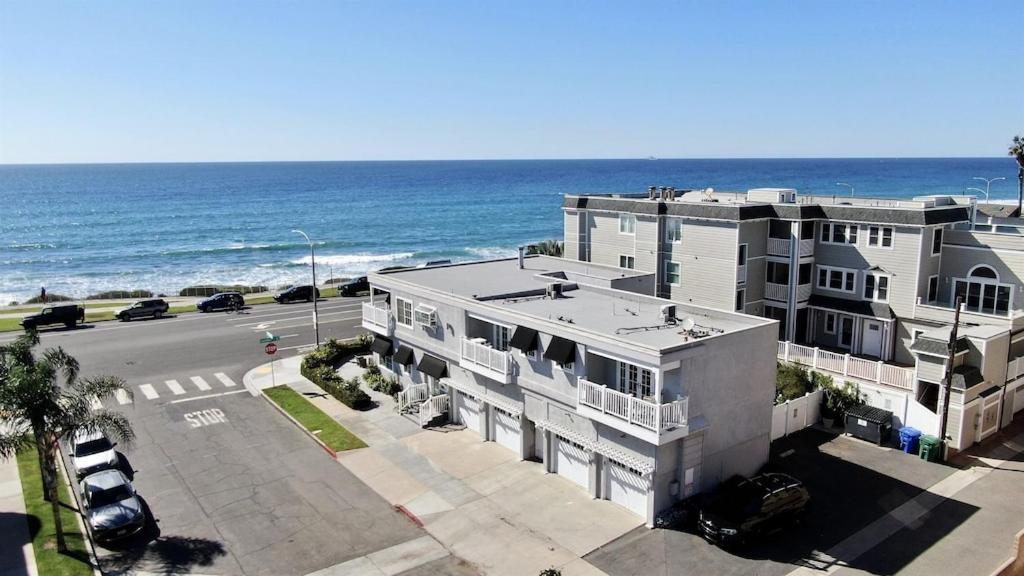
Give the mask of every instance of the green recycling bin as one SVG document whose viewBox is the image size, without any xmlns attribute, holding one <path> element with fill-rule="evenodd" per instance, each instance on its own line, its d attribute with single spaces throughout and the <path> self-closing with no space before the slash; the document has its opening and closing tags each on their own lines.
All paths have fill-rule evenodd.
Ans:
<svg viewBox="0 0 1024 576">
<path fill-rule="evenodd" d="M 931 435 L 921 435 L 919 453 L 920 458 L 932 462 L 940 462 L 942 457 L 942 443 L 938 437 Z"/>
</svg>

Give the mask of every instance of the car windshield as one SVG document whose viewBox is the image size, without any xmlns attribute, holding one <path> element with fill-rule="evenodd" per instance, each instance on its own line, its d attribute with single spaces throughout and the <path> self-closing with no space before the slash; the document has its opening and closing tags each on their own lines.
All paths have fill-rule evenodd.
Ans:
<svg viewBox="0 0 1024 576">
<path fill-rule="evenodd" d="M 96 492 L 91 496 L 91 507 L 98 508 L 119 502 L 129 498 L 133 495 L 126 485 L 119 485 L 114 487 Z"/>
<path fill-rule="evenodd" d="M 738 520 L 749 514 L 756 512 L 761 498 L 761 490 L 749 482 L 745 482 L 740 485 L 723 490 L 716 495 L 710 509 L 717 514 L 731 520 Z"/>
<path fill-rule="evenodd" d="M 81 443 L 76 446 L 75 452 L 75 456 L 79 457 L 86 456 L 108 450 L 112 448 L 111 443 L 105 437 L 96 439 Z"/>
</svg>

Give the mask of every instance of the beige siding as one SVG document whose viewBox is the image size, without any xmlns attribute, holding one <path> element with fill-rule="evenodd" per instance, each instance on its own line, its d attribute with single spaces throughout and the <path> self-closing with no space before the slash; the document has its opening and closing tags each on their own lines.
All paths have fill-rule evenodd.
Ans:
<svg viewBox="0 0 1024 576">
<path fill-rule="evenodd" d="M 565 258 L 576 260 L 580 259 L 579 243 L 578 241 L 580 212 L 576 211 L 564 211 L 564 249 L 563 254 Z"/>
<path fill-rule="evenodd" d="M 1013 285 L 1012 305 L 1014 310 L 1024 310 L 1024 294 L 1021 294 L 1021 288 L 1024 283 L 1024 245 L 1018 250 L 987 251 L 946 244 L 943 249 L 939 294 L 941 302 L 946 303 L 950 301 L 954 278 L 965 278 L 972 267 L 981 264 L 989 265 L 998 273 L 1000 282 Z M 1024 244 L 1024 240 L 1017 238 L 1018 243 Z"/>
<path fill-rule="evenodd" d="M 736 224 L 687 221 L 682 228 L 682 242 L 677 244 L 666 244 L 665 261 L 679 262 L 681 266 L 681 286 L 665 286 L 669 291 L 669 297 L 676 300 L 719 309 L 732 310 L 735 302 L 736 274 Z"/>
<path fill-rule="evenodd" d="M 637 215 L 636 234 L 620 234 L 619 229 L 619 217 L 617 213 L 590 212 L 591 262 L 618 267 L 620 255 L 633 256 L 636 260 L 636 269 L 647 272 L 654 272 L 658 232 L 658 225 L 656 217 L 643 216 Z"/>
</svg>

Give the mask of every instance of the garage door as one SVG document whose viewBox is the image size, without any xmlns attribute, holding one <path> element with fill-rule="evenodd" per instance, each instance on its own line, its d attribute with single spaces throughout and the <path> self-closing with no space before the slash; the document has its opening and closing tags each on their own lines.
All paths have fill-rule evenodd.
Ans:
<svg viewBox="0 0 1024 576">
<path fill-rule="evenodd" d="M 606 472 L 608 479 L 608 491 L 607 498 L 611 501 L 624 507 L 636 514 L 646 518 L 647 512 L 647 483 L 637 471 L 612 460 L 607 460 Z"/>
<path fill-rule="evenodd" d="M 561 437 L 556 437 L 555 441 L 556 465 L 556 473 L 585 488 L 589 487 L 589 457 L 585 449 L 580 445 Z"/>
<path fill-rule="evenodd" d="M 520 419 L 505 411 L 494 407 L 494 440 L 499 444 L 519 454 L 521 449 L 520 442 L 521 433 Z"/>
<path fill-rule="evenodd" d="M 480 433 L 480 405 L 478 399 L 461 392 L 459 393 L 458 412 L 459 422 L 463 424 L 468 428 L 476 432 Z"/>
</svg>

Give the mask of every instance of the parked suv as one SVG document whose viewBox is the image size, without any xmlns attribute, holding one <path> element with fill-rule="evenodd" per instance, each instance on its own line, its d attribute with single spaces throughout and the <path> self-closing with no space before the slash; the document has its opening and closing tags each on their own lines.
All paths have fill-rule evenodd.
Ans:
<svg viewBox="0 0 1024 576">
<path fill-rule="evenodd" d="M 76 475 L 78 479 L 91 474 L 106 469 L 116 468 L 118 464 L 118 458 L 114 448 L 114 444 L 100 431 L 88 433 L 78 433 L 71 439 L 71 461 L 76 471 Z"/>
<path fill-rule="evenodd" d="M 162 299 L 150 299 L 136 302 L 130 306 L 119 311 L 114 316 L 122 321 L 128 321 L 135 318 L 148 317 L 159 318 L 168 311 L 169 307 L 168 303 Z"/>
<path fill-rule="evenodd" d="M 809 493 L 799 480 L 782 473 L 766 473 L 747 479 L 735 477 L 725 482 L 700 511 L 698 526 L 701 534 L 709 541 L 724 545 L 745 541 L 750 537 L 771 532 L 798 518 L 804 511 L 810 498 Z"/>
<path fill-rule="evenodd" d="M 40 326 L 58 324 L 63 324 L 69 328 L 73 328 L 77 323 L 84 322 L 85 316 L 85 310 L 83 306 L 73 305 L 61 305 L 44 307 L 39 313 L 26 316 L 21 320 L 21 324 L 26 330 L 35 329 Z"/>
<path fill-rule="evenodd" d="M 337 289 L 338 294 L 342 296 L 354 296 L 361 292 L 368 292 L 370 289 L 367 277 L 360 277 L 339 285 Z"/>
<path fill-rule="evenodd" d="M 196 307 L 201 312 L 207 312 L 215 310 L 232 309 L 239 309 L 244 306 L 244 297 L 238 292 L 221 292 L 213 295 L 197 303 Z"/>
<path fill-rule="evenodd" d="M 145 514 L 132 484 L 120 470 L 106 470 L 88 476 L 81 481 L 80 487 L 84 505 L 86 509 L 85 518 L 89 528 L 95 538 L 101 541 L 107 541 L 132 535 L 145 526 Z"/>
<path fill-rule="evenodd" d="M 273 296 L 274 300 L 279 303 L 285 303 L 297 301 L 306 301 L 311 302 L 314 298 L 319 298 L 320 294 L 319 290 L 310 285 L 302 285 L 300 286 L 293 286 L 282 292 Z"/>
</svg>

